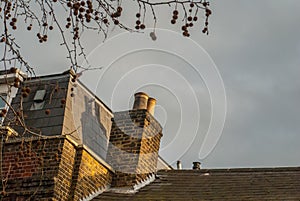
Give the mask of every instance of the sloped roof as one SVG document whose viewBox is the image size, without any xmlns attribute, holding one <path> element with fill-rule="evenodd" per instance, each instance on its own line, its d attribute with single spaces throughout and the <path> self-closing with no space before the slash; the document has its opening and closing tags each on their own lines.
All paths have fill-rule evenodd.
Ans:
<svg viewBox="0 0 300 201">
<path fill-rule="evenodd" d="M 169 170 L 159 171 L 155 180 L 155 181 L 141 189 L 136 194 L 119 194 L 111 192 L 105 192 L 93 199 L 93 201 L 112 200 L 110 201 L 132 200 L 130 201 L 139 200 L 168 200 L 172 201 L 181 200 L 261 200 L 300 200 L 300 167 L 292 167 L 290 168 L 261 168 L 229 169 L 219 169 L 187 170 Z"/>
<path fill-rule="evenodd" d="M 16 96 L 13 100 L 11 106 L 17 111 L 23 110 L 26 126 L 36 133 L 40 133 L 47 136 L 54 135 L 61 135 L 62 128 L 65 108 L 61 105 L 61 100 L 66 98 L 70 75 L 66 74 L 58 74 L 54 75 L 32 78 L 28 78 L 23 82 L 22 87 L 26 87 L 30 88 L 30 93 L 25 97 L 21 98 L 23 93 L 20 87 L 18 91 Z M 34 96 L 38 90 L 45 90 L 46 92 L 43 106 L 38 109 L 30 110 L 34 102 Z M 4 122 L 5 126 L 7 123 L 19 133 L 23 133 L 25 129 L 21 126 L 15 124 L 18 122 L 9 122 L 6 117 Z M 14 115 L 10 109 L 8 115 L 9 119 L 14 117 Z M 52 111 L 49 115 L 45 114 L 45 110 Z M 20 108 L 22 104 L 22 109 Z"/>
</svg>

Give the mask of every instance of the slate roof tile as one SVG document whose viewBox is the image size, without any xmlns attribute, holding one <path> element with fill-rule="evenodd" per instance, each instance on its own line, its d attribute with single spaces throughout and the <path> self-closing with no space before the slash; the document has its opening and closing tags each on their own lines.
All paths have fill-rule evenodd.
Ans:
<svg viewBox="0 0 300 201">
<path fill-rule="evenodd" d="M 48 136 L 52 135 L 60 135 L 62 130 L 64 115 L 65 108 L 62 107 L 61 100 L 66 98 L 67 94 L 67 89 L 69 82 L 70 78 L 70 74 L 62 74 L 58 75 L 53 75 L 26 79 L 23 83 L 15 98 L 13 99 L 12 103 L 12 107 L 18 111 L 21 105 L 24 115 L 25 123 L 28 128 L 37 133 L 43 132 L 41 133 Z M 44 104 L 42 108 L 34 110 L 30 110 L 34 102 L 34 96 L 38 90 L 47 90 L 44 99 Z M 22 92 L 21 88 L 25 86 L 26 87 L 30 87 L 30 92 L 27 97 L 22 97 Z M 18 132 L 23 133 L 25 129 L 18 125 L 14 125 L 14 122 L 9 125 Z M 7 117 L 13 118 L 14 116 L 11 110 L 9 110 Z M 45 110 L 50 109 L 50 115 L 45 114 Z M 5 121 L 4 125 L 10 122 Z M 20 103 L 22 99 L 22 105 Z M 54 89 L 58 88 L 58 90 Z"/>
<path fill-rule="evenodd" d="M 129 200 L 133 201 L 138 200 L 168 200 L 172 201 L 181 200 L 251 200 L 300 200 L 300 167 L 291 167 L 289 168 L 256 168 L 234 169 L 221 169 L 187 170 L 166 170 L 158 172 L 158 177 L 155 181 L 141 189 L 136 194 L 119 194 L 111 192 L 105 192 L 92 200 L 96 201 L 109 200 L 115 201 L 122 200 Z"/>
</svg>

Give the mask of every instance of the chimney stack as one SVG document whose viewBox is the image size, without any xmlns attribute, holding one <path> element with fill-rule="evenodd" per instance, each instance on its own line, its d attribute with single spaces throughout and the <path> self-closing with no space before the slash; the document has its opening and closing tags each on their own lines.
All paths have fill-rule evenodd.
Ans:
<svg viewBox="0 0 300 201">
<path fill-rule="evenodd" d="M 109 144 L 106 158 L 108 163 L 112 166 L 115 171 L 115 174 L 112 181 L 112 187 L 122 187 L 131 188 L 143 181 L 145 181 L 156 173 L 157 169 L 158 153 L 160 145 L 160 140 L 162 136 L 162 128 L 158 121 L 153 116 L 156 99 L 150 97 L 146 94 L 142 92 L 139 92 L 134 95 L 135 97 L 134 105 L 132 110 L 114 113 L 114 117 L 112 120 L 112 126 L 110 134 Z"/>
<path fill-rule="evenodd" d="M 199 162 L 193 162 L 193 170 L 200 170 L 200 165 L 202 164 Z"/>
</svg>

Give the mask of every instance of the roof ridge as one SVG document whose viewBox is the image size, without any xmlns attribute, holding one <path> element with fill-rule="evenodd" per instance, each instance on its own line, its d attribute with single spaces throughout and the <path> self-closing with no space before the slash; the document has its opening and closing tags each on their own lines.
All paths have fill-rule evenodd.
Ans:
<svg viewBox="0 0 300 201">
<path fill-rule="evenodd" d="M 300 167 L 259 167 L 257 168 L 230 168 L 212 169 L 204 169 L 196 170 L 188 169 L 174 170 L 176 169 L 170 170 L 159 170 L 158 173 L 170 172 L 174 172 L 179 173 L 177 172 L 190 173 L 197 173 L 216 172 L 256 172 L 276 172 L 295 171 L 300 171 Z"/>
</svg>

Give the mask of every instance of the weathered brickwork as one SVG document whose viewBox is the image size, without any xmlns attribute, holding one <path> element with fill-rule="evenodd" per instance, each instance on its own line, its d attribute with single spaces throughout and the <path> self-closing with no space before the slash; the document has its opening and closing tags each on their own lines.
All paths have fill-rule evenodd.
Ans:
<svg viewBox="0 0 300 201">
<path fill-rule="evenodd" d="M 103 165 L 81 146 L 77 146 L 64 136 L 58 136 L 56 137 L 50 137 L 43 139 L 16 139 L 5 142 L 2 146 L 3 150 L 2 171 L 2 175 L 5 179 L 4 185 L 0 184 L 2 200 L 18 200 L 22 201 L 27 199 L 32 200 L 40 200 L 75 201 L 80 200 L 100 190 L 103 190 L 111 184 L 113 172 Z"/>
<path fill-rule="evenodd" d="M 75 177 L 78 177 L 77 178 L 73 180 L 76 181 L 76 186 L 74 190 L 74 196 L 72 200 L 79 200 L 82 198 L 88 197 L 89 196 L 95 192 L 104 190 L 111 185 L 112 177 L 113 174 L 111 170 L 110 170 L 98 161 L 89 153 L 86 150 L 82 149 L 81 157 L 79 161 L 80 161 L 79 169 L 78 172 Z"/>
<path fill-rule="evenodd" d="M 88 152 L 81 146 L 76 146 L 68 140 L 65 140 L 64 145 L 63 151 L 57 177 L 57 182 L 55 186 L 55 200 L 64 200 L 77 201 L 89 196 L 95 192 L 103 190 L 110 185 L 112 178 L 112 171 L 106 167 L 97 160 Z"/>
<path fill-rule="evenodd" d="M 53 187 L 55 182 L 54 177 L 56 176 L 60 161 L 61 151 L 63 143 L 63 138 L 35 139 L 30 139 L 19 139 L 9 140 L 2 144 L 2 153 L 3 158 L 2 163 L 2 175 L 6 181 L 2 184 L 0 186 L 2 192 L 3 200 L 24 200 L 30 197 L 34 198 L 36 200 L 48 200 L 53 197 L 54 191 Z"/>
<path fill-rule="evenodd" d="M 54 179 L 55 180 L 54 193 L 54 199 L 52 200 L 68 200 L 71 194 L 72 178 L 74 166 L 76 162 L 75 158 L 76 154 L 76 150 L 73 144 L 68 141 L 69 140 L 64 140 L 64 142 L 61 157 L 61 161 L 59 165 L 57 174 Z"/>
<path fill-rule="evenodd" d="M 160 144 L 161 133 L 162 129 L 159 123 L 145 110 L 131 110 L 129 111 L 114 113 L 114 117 L 110 137 L 110 141 L 107 158 L 108 163 L 115 169 L 116 173 L 114 176 L 112 186 L 116 187 L 131 186 L 131 187 L 145 179 L 150 174 L 154 173 L 156 170 L 158 156 L 158 152 Z"/>
</svg>

